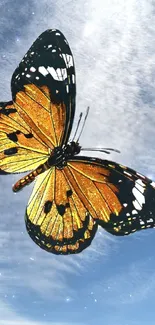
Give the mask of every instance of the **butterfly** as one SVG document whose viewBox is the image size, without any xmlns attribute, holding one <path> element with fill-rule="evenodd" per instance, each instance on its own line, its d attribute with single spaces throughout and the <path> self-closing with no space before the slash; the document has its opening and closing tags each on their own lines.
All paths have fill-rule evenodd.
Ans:
<svg viewBox="0 0 155 325">
<path fill-rule="evenodd" d="M 66 255 L 80 252 L 90 245 L 95 235 L 99 225 L 113 235 L 124 236 L 141 229 L 155 227 L 155 186 L 151 180 L 131 169 L 111 161 L 78 155 L 82 149 L 78 141 L 69 141 L 73 123 L 75 110 L 76 85 L 74 61 L 69 45 L 65 37 L 58 29 L 47 30 L 38 37 L 22 60 L 13 74 L 11 82 L 12 101 L 0 103 L 0 175 L 29 172 L 27 176 L 20 179 L 13 187 L 13 191 L 17 192 L 35 180 L 35 184 L 26 209 L 25 216 L 26 229 L 33 241 L 43 249 L 49 252 Z"/>
</svg>

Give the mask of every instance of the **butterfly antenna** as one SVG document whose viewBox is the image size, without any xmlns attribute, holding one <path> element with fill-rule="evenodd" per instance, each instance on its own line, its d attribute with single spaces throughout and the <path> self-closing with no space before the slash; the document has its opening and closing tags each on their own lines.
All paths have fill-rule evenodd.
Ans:
<svg viewBox="0 0 155 325">
<path fill-rule="evenodd" d="M 73 137 L 72 141 L 74 141 L 76 135 L 80 124 L 83 113 L 81 112 L 79 116 L 79 118 L 75 132 Z"/>
<path fill-rule="evenodd" d="M 81 148 L 81 150 L 86 151 L 96 151 L 103 152 L 107 154 L 110 154 L 110 150 L 111 151 L 115 152 L 120 153 L 120 151 L 116 149 L 110 148 Z"/>
<path fill-rule="evenodd" d="M 86 121 L 86 119 L 87 119 L 90 107 L 88 107 L 86 113 L 82 127 L 80 133 L 76 142 L 79 142 L 80 137 L 83 131 Z"/>
</svg>

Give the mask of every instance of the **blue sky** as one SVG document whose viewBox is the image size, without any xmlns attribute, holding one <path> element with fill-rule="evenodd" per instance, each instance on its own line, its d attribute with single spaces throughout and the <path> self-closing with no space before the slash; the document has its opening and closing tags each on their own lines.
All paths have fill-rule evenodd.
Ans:
<svg viewBox="0 0 155 325">
<path fill-rule="evenodd" d="M 11 77 L 16 67 L 35 39 L 47 28 L 56 28 L 61 30 L 68 40 L 75 59 L 77 82 L 77 101 L 76 122 L 81 111 L 85 112 L 90 105 L 90 113 L 81 140 L 81 145 L 91 147 L 111 147 L 121 150 L 121 154 L 112 153 L 108 158 L 131 167 L 155 180 L 155 149 L 154 145 L 155 131 L 155 31 L 154 27 L 155 15 L 155 7 L 151 0 L 87 0 L 54 0 L 28 0 L 24 2 L 17 0 L 0 0 L 0 101 L 11 100 L 10 83 Z M 32 185 L 15 195 L 12 191 L 12 186 L 18 178 L 19 175 L 0 177 L 0 325 L 117 325 L 154 325 L 155 259 L 154 255 L 155 239 L 155 230 L 142 231 L 125 238 L 115 238 L 100 228 L 91 246 L 79 255 L 73 256 L 57 256 L 44 252 L 32 242 L 25 230 L 24 217 L 25 210 L 32 187 Z"/>
</svg>

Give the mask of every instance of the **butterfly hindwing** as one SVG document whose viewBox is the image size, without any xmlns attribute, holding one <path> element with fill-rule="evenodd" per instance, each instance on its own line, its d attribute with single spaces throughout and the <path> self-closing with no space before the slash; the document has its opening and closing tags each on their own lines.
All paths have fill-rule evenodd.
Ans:
<svg viewBox="0 0 155 325">
<path fill-rule="evenodd" d="M 40 175 L 36 182 L 26 210 L 26 218 L 25 216 L 27 230 L 32 239 L 41 247 L 46 250 L 58 254 L 67 254 L 80 252 L 90 244 L 96 232 L 97 228 L 96 222 L 91 217 L 83 203 L 79 198 L 76 192 L 70 184 L 65 174 L 65 170 L 59 170 L 54 167 L 52 169 L 47 171 Z"/>
<path fill-rule="evenodd" d="M 81 200 L 85 201 L 85 205 L 94 220 L 106 230 L 115 235 L 123 236 L 141 229 L 155 227 L 155 204 L 154 185 L 152 181 L 131 169 L 113 162 L 108 161 L 95 158 L 77 157 L 68 163 L 69 172 L 67 172 L 68 176 L 77 192 Z"/>
</svg>

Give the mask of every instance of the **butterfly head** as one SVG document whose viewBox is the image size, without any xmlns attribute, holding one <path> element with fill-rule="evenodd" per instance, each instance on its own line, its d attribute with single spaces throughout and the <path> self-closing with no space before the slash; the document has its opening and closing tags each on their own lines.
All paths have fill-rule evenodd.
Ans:
<svg viewBox="0 0 155 325">
<path fill-rule="evenodd" d="M 65 148 L 65 153 L 66 153 L 68 157 L 73 157 L 75 155 L 79 154 L 81 150 L 81 147 L 78 142 L 71 141 Z"/>
</svg>

